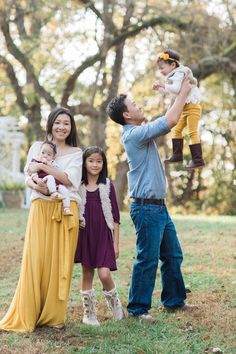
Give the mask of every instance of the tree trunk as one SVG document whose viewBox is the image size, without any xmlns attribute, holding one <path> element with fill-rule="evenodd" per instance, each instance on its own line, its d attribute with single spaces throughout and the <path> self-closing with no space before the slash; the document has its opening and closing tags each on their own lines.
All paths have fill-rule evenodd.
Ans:
<svg viewBox="0 0 236 354">
<path fill-rule="evenodd" d="M 40 124 L 42 116 L 41 115 L 40 103 L 36 103 L 29 108 L 31 109 L 24 113 L 27 117 L 29 121 L 28 127 L 27 136 L 29 140 L 29 143 L 36 140 L 44 140 L 45 136 L 45 133 L 42 129 Z"/>
<path fill-rule="evenodd" d="M 127 180 L 128 164 L 126 160 L 125 161 L 119 162 L 117 166 L 116 173 L 116 177 L 114 183 L 116 191 L 117 198 L 119 209 L 120 210 L 122 210 L 123 209 L 124 201 L 127 191 Z"/>
<path fill-rule="evenodd" d="M 192 186 L 193 188 L 193 181 L 195 174 L 195 170 L 191 170 L 190 175 L 189 174 L 187 185 L 182 196 L 182 201 L 186 201 L 186 202 L 192 199 L 193 193 Z"/>
<path fill-rule="evenodd" d="M 89 122 L 89 143 L 91 146 L 95 145 L 99 146 L 105 150 L 106 145 L 105 142 L 106 119 L 107 118 L 104 119 L 104 115 L 106 117 L 105 113 L 104 114 L 101 110 L 97 119 L 93 119 L 91 118 Z"/>
</svg>

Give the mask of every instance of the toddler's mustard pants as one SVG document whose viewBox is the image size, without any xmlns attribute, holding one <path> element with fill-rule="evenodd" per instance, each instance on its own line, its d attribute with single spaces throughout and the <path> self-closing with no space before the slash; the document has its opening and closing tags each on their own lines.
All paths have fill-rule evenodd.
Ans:
<svg viewBox="0 0 236 354">
<path fill-rule="evenodd" d="M 198 129 L 199 121 L 201 116 L 202 110 L 201 105 L 199 104 L 187 103 L 189 104 L 185 104 L 183 111 L 179 120 L 177 124 L 173 129 L 173 138 L 176 139 L 181 139 L 183 136 L 183 131 L 185 127 L 187 127 L 189 136 L 190 136 L 192 144 L 196 144 L 200 143 L 200 139 Z"/>
</svg>

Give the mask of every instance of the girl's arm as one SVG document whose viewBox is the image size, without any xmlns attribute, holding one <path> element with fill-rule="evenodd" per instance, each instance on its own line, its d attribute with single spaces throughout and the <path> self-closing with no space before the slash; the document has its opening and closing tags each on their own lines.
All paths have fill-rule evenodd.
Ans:
<svg viewBox="0 0 236 354">
<path fill-rule="evenodd" d="M 113 241 L 114 248 L 116 260 L 119 256 L 119 231 L 120 215 L 117 201 L 116 194 L 114 186 L 112 182 L 110 182 L 110 197 L 112 209 L 112 213 L 114 222 Z"/>
<path fill-rule="evenodd" d="M 115 254 L 116 260 L 119 256 L 119 225 L 118 223 L 114 223 L 113 239 L 114 247 Z"/>
</svg>

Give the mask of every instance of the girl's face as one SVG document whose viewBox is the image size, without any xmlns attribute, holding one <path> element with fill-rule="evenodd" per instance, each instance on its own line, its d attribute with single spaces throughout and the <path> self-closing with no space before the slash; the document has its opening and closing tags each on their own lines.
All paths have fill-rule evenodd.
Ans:
<svg viewBox="0 0 236 354">
<path fill-rule="evenodd" d="M 160 71 L 162 75 L 166 76 L 167 75 L 176 68 L 176 64 L 174 62 L 170 64 L 171 63 L 166 62 L 163 60 L 162 60 L 157 63 L 157 64 Z"/>
<path fill-rule="evenodd" d="M 71 121 L 70 117 L 66 114 L 59 114 L 55 120 L 52 127 L 52 132 L 53 140 L 56 141 L 60 142 L 61 141 L 65 141 L 70 134 L 71 132 Z"/>
<path fill-rule="evenodd" d="M 85 166 L 88 174 L 89 176 L 89 174 L 93 176 L 99 176 L 100 172 L 102 171 L 103 165 L 103 161 L 102 156 L 98 153 L 94 153 L 87 157 L 87 158 L 85 162 Z"/>
</svg>

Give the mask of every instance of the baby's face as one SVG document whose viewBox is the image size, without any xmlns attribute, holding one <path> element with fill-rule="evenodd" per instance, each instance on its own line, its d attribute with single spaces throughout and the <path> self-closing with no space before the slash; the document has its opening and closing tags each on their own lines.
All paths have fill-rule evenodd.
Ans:
<svg viewBox="0 0 236 354">
<path fill-rule="evenodd" d="M 55 154 L 52 148 L 49 144 L 43 144 L 43 145 L 40 152 L 39 159 L 44 162 L 52 162 L 55 158 Z"/>
<path fill-rule="evenodd" d="M 163 60 L 162 60 L 157 63 L 157 64 L 159 71 L 160 69 L 161 74 L 165 76 L 169 74 L 169 73 L 175 69 L 175 67 L 176 67 L 174 63 L 171 64 Z"/>
</svg>

